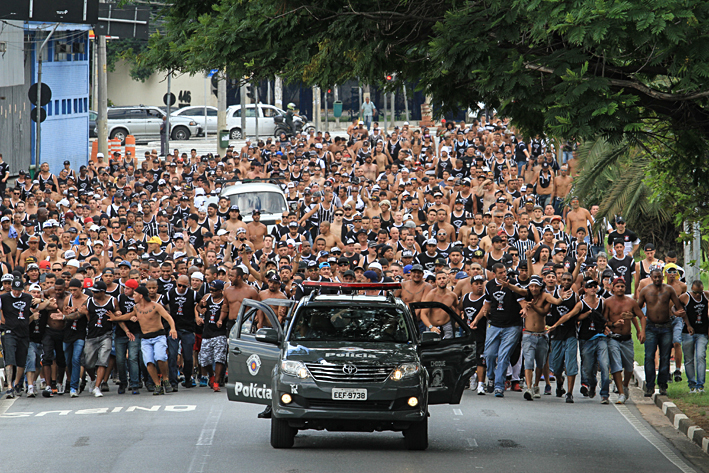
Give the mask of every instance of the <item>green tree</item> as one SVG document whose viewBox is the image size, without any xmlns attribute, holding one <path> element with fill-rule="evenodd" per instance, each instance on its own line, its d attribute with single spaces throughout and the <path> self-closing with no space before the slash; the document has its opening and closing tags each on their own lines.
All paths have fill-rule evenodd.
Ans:
<svg viewBox="0 0 709 473">
<path fill-rule="evenodd" d="M 663 255 L 669 250 L 681 251 L 681 244 L 677 238 L 679 232 L 670 205 L 662 199 L 655 197 L 645 178 L 652 160 L 650 156 L 642 150 L 624 143 L 614 144 L 605 139 L 599 138 L 582 144 L 577 152 L 579 176 L 574 181 L 574 195 L 579 197 L 586 207 L 598 205 L 600 210 L 596 216 L 598 230 L 602 230 L 603 220 L 613 221 L 616 216 L 623 216 L 626 220 L 629 228 L 638 234 L 642 242 L 653 242 Z"/>
<path fill-rule="evenodd" d="M 156 70 L 155 66 L 145 63 L 139 63 L 138 59 L 141 53 L 145 51 L 147 47 L 147 41 L 131 38 L 115 39 L 107 41 L 107 69 L 112 73 L 115 69 L 115 64 L 122 60 L 127 62 L 130 67 L 129 71 L 131 78 L 137 81 L 145 82 Z"/>
<path fill-rule="evenodd" d="M 381 82 L 386 72 L 397 72 L 398 80 L 416 81 L 442 111 L 482 101 L 510 118 L 525 132 L 585 139 L 605 138 L 613 143 L 624 142 L 645 151 L 652 161 L 648 167 L 654 194 L 669 196 L 668 201 L 681 203 L 675 215 L 709 215 L 709 186 L 704 185 L 709 175 L 709 116 L 706 105 L 709 92 L 709 2 L 698 0 L 434 0 L 409 1 L 389 0 L 361 0 L 355 3 L 330 0 L 176 0 L 163 11 L 165 26 L 153 38 L 143 64 L 195 73 L 211 68 L 225 68 L 231 77 L 284 75 L 287 79 L 316 84 L 333 84 L 355 77 L 372 83 Z"/>
</svg>

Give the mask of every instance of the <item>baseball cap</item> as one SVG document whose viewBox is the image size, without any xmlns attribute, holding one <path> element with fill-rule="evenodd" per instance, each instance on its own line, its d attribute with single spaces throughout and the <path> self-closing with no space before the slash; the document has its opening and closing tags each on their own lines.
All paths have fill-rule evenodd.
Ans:
<svg viewBox="0 0 709 473">
<path fill-rule="evenodd" d="M 485 281 L 485 280 L 484 276 L 477 274 L 479 275 L 475 275 L 471 278 L 471 282 L 479 282 L 484 283 Z"/>
<path fill-rule="evenodd" d="M 535 275 L 530 278 L 529 285 L 535 284 L 536 285 L 542 287 L 544 286 L 542 279 L 538 276 Z"/>
<path fill-rule="evenodd" d="M 107 290 L 107 286 L 104 282 L 99 280 L 93 285 L 93 289 L 91 289 L 95 292 L 104 292 Z"/>
<path fill-rule="evenodd" d="M 16 278 L 12 280 L 12 289 L 18 290 L 22 290 L 23 288 L 23 284 L 21 280 L 22 279 Z"/>
<path fill-rule="evenodd" d="M 424 272 L 424 269 L 422 265 L 420 264 L 414 264 L 413 266 L 412 264 L 410 271 L 415 271 Z"/>
<path fill-rule="evenodd" d="M 215 290 L 219 291 L 223 290 L 224 286 L 224 282 L 220 280 L 216 279 L 218 280 L 214 280 L 210 285 L 210 290 Z"/>
<path fill-rule="evenodd" d="M 147 243 L 152 244 L 158 244 L 158 245 L 162 244 L 162 240 L 158 237 L 156 236 L 154 236 L 150 238 Z"/>
<path fill-rule="evenodd" d="M 191 278 L 196 279 L 203 281 L 204 280 L 204 276 L 202 272 L 196 271 L 191 276 Z"/>
<path fill-rule="evenodd" d="M 125 284 L 126 287 L 133 289 L 137 289 L 139 285 L 138 281 L 134 279 L 128 279 Z"/>
<path fill-rule="evenodd" d="M 372 262 L 374 263 L 369 264 L 368 269 L 376 269 L 383 270 L 383 269 L 380 263 L 376 262 Z"/>
</svg>

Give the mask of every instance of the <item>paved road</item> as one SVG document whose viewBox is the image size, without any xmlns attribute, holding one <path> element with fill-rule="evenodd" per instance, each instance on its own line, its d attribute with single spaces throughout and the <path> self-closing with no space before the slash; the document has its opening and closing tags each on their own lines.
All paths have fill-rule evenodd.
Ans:
<svg viewBox="0 0 709 473">
<path fill-rule="evenodd" d="M 299 433 L 293 450 L 273 450 L 269 443 L 269 422 L 255 418 L 260 406 L 227 402 L 225 393 L 213 393 L 202 387 L 162 396 L 142 395 L 117 395 L 113 386 L 112 391 L 99 400 L 85 394 L 76 400 L 63 395 L 51 399 L 22 397 L 13 401 L 0 401 L 0 441 L 2 456 L 0 472 L 12 464 L 21 471 L 69 472 L 74 471 L 128 472 L 144 471 L 199 472 L 234 471 L 241 473 L 262 472 L 362 473 L 367 472 L 434 472 L 507 471 L 544 472 L 573 471 L 653 472 L 700 471 L 677 449 L 643 420 L 635 406 L 601 406 L 597 400 L 578 399 L 574 405 L 566 405 L 563 400 L 547 396 L 533 402 L 524 401 L 519 393 L 509 394 L 503 400 L 467 392 L 459 406 L 432 406 L 430 426 L 430 448 L 424 452 L 406 451 L 401 433 L 335 433 L 308 431 Z"/>
</svg>

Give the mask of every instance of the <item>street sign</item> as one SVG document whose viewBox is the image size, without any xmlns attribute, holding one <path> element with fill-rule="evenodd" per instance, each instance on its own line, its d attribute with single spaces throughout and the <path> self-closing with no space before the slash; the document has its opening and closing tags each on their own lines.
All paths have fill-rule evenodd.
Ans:
<svg viewBox="0 0 709 473">
<path fill-rule="evenodd" d="M 52 96 L 52 92 L 50 87 L 45 83 L 41 83 L 41 96 L 40 98 L 41 102 L 41 106 L 47 105 L 51 100 Z M 29 88 L 28 97 L 30 101 L 33 105 L 36 105 L 37 99 L 37 82 Z"/>
<path fill-rule="evenodd" d="M 209 77 L 211 78 L 212 77 L 220 70 L 218 69 L 213 69 L 209 71 L 208 76 Z"/>
<path fill-rule="evenodd" d="M 98 20 L 98 0 L 14 0 L 10 1 L 0 1 L 0 19 L 9 20 L 35 21 L 53 23 L 64 23 L 95 24 Z"/>
<path fill-rule="evenodd" d="M 168 97 L 169 95 L 170 100 L 170 106 L 174 106 L 176 102 L 176 96 L 172 93 L 171 93 L 168 95 L 167 92 L 163 97 L 163 103 L 166 105 L 168 105 Z"/>
<path fill-rule="evenodd" d="M 37 120 L 37 109 L 36 107 L 31 110 L 30 115 L 31 120 L 36 122 Z M 44 108 L 40 108 L 40 122 L 42 122 L 46 119 L 47 115 L 47 113 L 45 109 Z"/>
<path fill-rule="evenodd" d="M 95 34 L 102 36 L 113 36 L 123 38 L 149 39 L 149 31 L 150 9 L 145 6 L 133 6 L 121 8 L 117 8 L 115 4 L 103 3 L 99 5 L 98 22 L 95 29 Z"/>
</svg>

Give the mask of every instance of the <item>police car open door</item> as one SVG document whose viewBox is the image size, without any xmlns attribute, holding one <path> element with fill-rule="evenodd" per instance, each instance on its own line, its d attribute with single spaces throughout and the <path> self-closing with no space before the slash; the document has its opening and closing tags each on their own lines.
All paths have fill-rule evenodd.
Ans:
<svg viewBox="0 0 709 473">
<path fill-rule="evenodd" d="M 467 382 L 472 375 L 476 367 L 476 354 L 474 337 L 471 330 L 453 309 L 439 302 L 429 301 L 431 302 L 417 302 L 408 304 L 412 311 L 431 308 L 444 310 L 450 317 L 451 326 L 442 327 L 442 340 L 428 345 L 422 346 L 420 350 L 420 358 L 429 375 L 428 404 L 459 404 Z"/>
<path fill-rule="evenodd" d="M 272 397 L 271 383 L 273 370 L 279 358 L 280 344 L 270 343 L 257 340 L 258 318 L 265 315 L 272 328 L 277 332 L 279 341 L 283 340 L 283 330 L 274 311 L 264 302 L 249 299 L 245 299 L 242 303 L 236 322 L 229 335 L 228 372 L 227 394 L 229 400 L 251 403 L 270 405 Z"/>
</svg>

